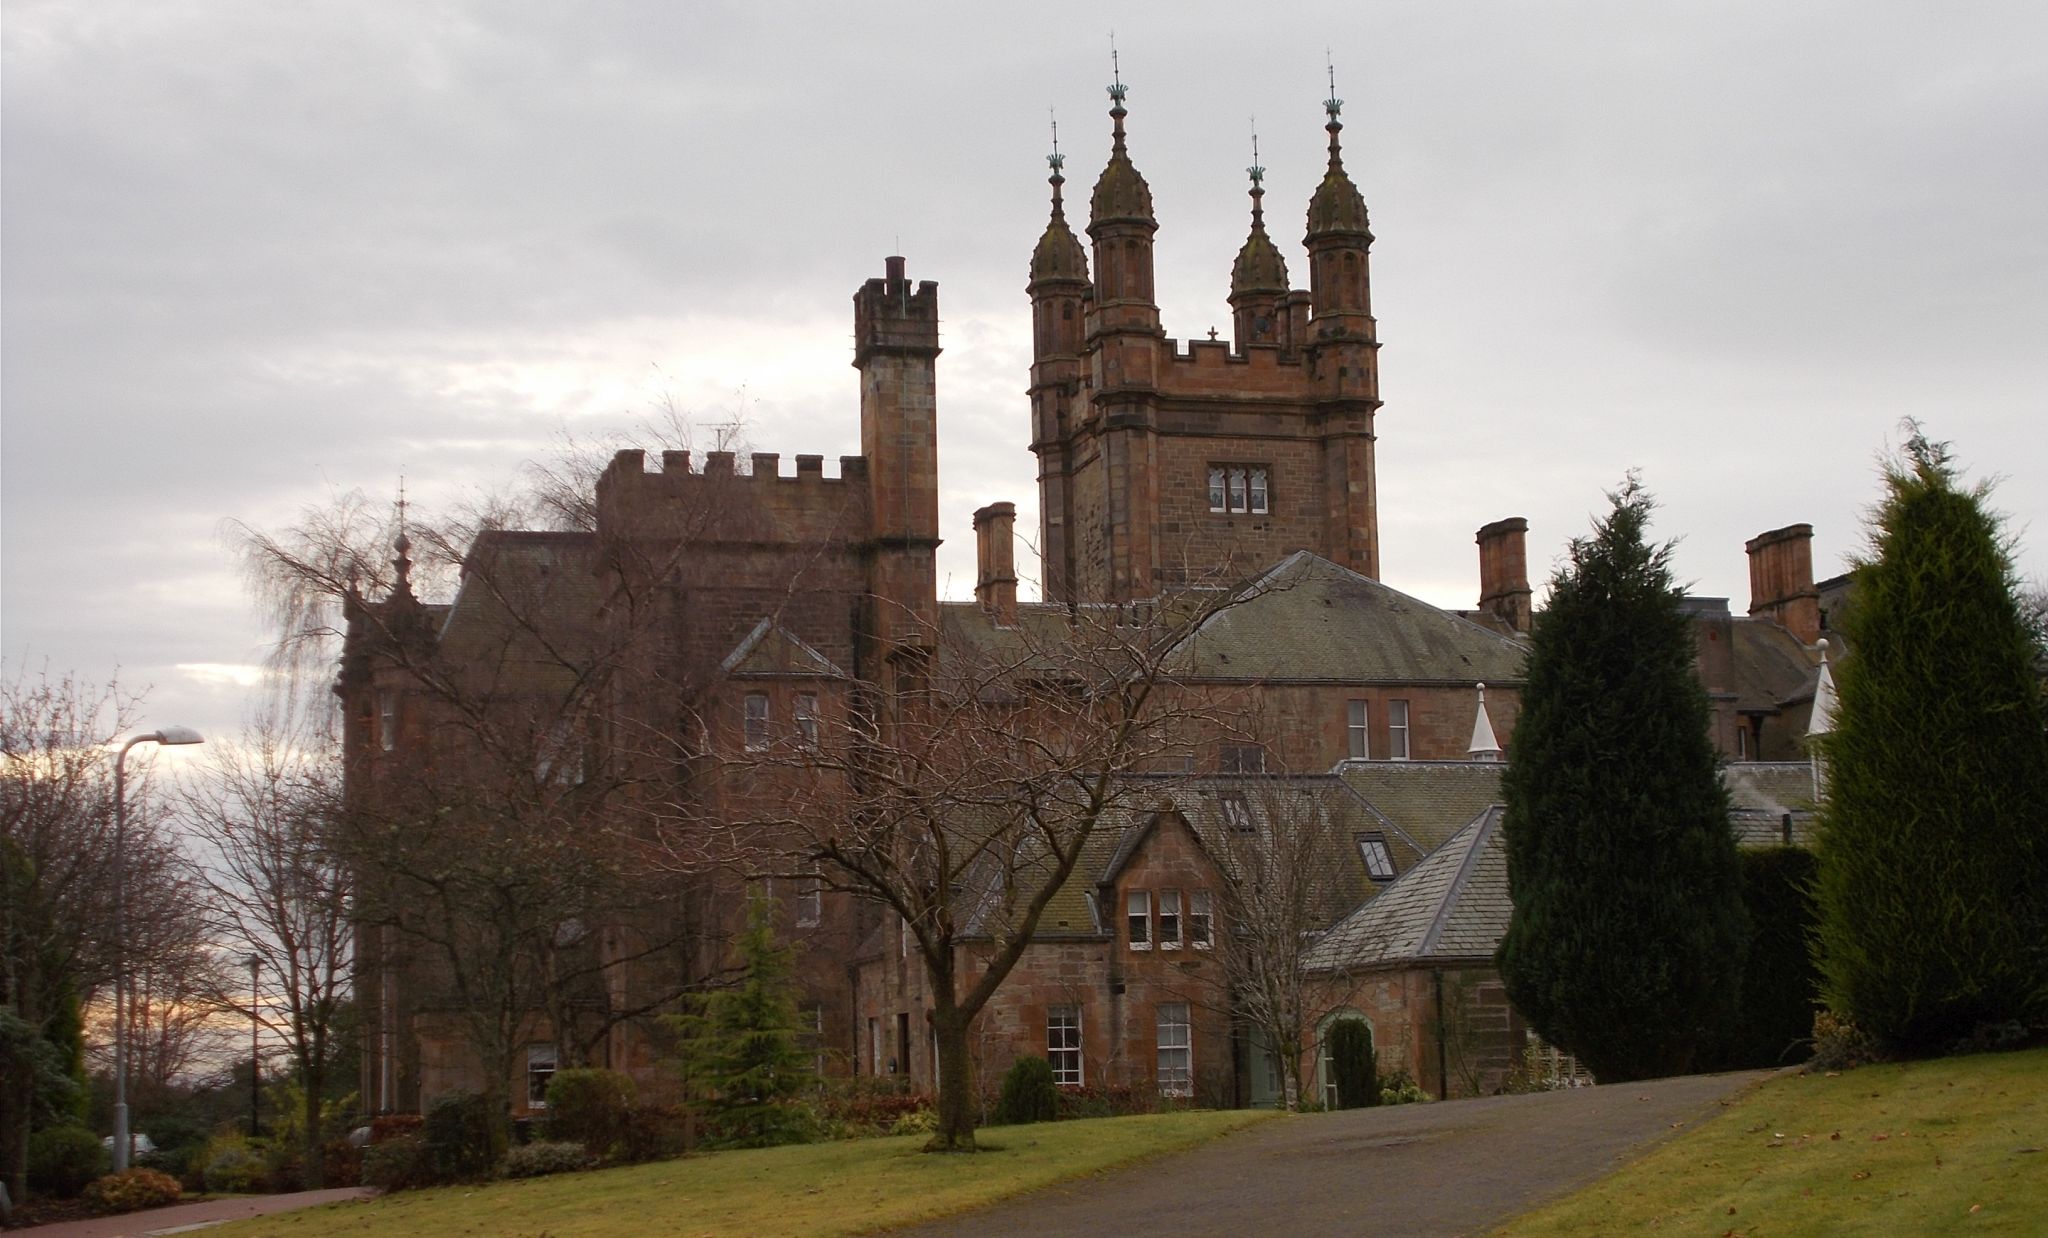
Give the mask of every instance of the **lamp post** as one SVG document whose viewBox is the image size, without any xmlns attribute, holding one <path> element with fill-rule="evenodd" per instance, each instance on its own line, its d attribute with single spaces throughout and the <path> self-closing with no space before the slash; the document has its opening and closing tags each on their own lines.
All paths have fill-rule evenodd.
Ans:
<svg viewBox="0 0 2048 1238">
<path fill-rule="evenodd" d="M 126 818 L 125 759 L 130 749 L 146 741 L 164 746 L 203 744 L 203 735 L 188 727 L 173 726 L 133 737 L 124 742 L 117 755 L 115 769 L 114 911 L 113 940 L 116 967 L 115 984 L 115 1084 L 113 1169 L 117 1172 L 128 1169 L 132 1151 L 127 1100 L 127 1012 L 125 1003 L 127 980 L 127 948 L 125 924 L 125 822 Z"/>
<path fill-rule="evenodd" d="M 249 1133 L 252 1140 L 259 1138 L 260 1059 L 259 1039 L 260 1021 L 257 1003 L 258 997 L 258 977 L 261 961 L 259 954 L 251 953 L 246 960 L 251 979 L 251 1055 L 250 1126 Z"/>
</svg>

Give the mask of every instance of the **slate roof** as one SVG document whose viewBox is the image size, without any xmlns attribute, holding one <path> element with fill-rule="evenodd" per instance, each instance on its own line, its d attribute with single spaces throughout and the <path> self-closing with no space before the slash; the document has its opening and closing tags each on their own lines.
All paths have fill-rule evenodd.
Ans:
<svg viewBox="0 0 2048 1238">
<path fill-rule="evenodd" d="M 1254 828 L 1270 830 L 1291 807 L 1282 797 L 1299 797 L 1302 807 L 1328 815 L 1331 852 L 1324 861 L 1336 867 L 1341 877 L 1333 886 L 1330 918 L 1373 894 L 1374 887 L 1354 840 L 1358 834 L 1377 833 L 1386 838 L 1397 874 L 1419 862 L 1426 849 L 1387 822 L 1335 776 L 1295 775 L 1136 776 L 1126 781 L 1123 804 L 1113 808 L 1093 831 L 1071 876 L 1049 902 L 1041 918 L 1036 938 L 1099 937 L 1115 930 L 1093 898 L 1101 884 L 1111 882 L 1143 845 L 1163 814 L 1175 813 L 1185 820 L 1220 867 L 1226 866 L 1229 848 L 1214 842 L 1232 827 L 1222 801 L 1239 796 Z M 966 921 L 965 936 L 985 936 L 993 930 L 999 887 L 992 863 L 969 882 L 982 891 Z"/>
<path fill-rule="evenodd" d="M 1736 762 L 1722 766 L 1721 778 L 1730 795 L 1730 816 L 1739 847 L 1775 846 L 1783 843 L 1783 817 L 1789 813 L 1793 819 L 1793 840 L 1796 845 L 1811 845 L 1814 840 L 1815 818 L 1814 768 L 1810 762 Z"/>
<path fill-rule="evenodd" d="M 1500 780 L 1507 766 L 1496 762 L 1346 761 L 1336 766 L 1335 774 L 1376 812 L 1425 851 L 1435 849 L 1487 807 L 1501 801 Z"/>
<path fill-rule="evenodd" d="M 1303 954 L 1304 967 L 1311 972 L 1349 971 L 1417 965 L 1437 961 L 1490 959 L 1506 930 L 1510 913 L 1506 854 L 1500 831 L 1502 807 L 1488 807 L 1417 865 L 1318 938 Z"/>
<path fill-rule="evenodd" d="M 464 559 L 460 586 L 442 621 L 438 646 L 447 666 L 490 681 L 480 687 L 514 693 L 568 690 L 574 683 L 576 667 L 586 665 L 596 646 L 600 585 L 594 571 L 596 535 L 583 532 L 490 531 L 478 536 Z"/>
<path fill-rule="evenodd" d="M 1733 682 L 1737 710 L 1745 712 L 1765 711 L 1776 712 L 1788 705 L 1810 700 L 1818 672 L 1818 656 L 1778 623 L 1765 619 L 1738 619 L 1731 623 Z"/>
<path fill-rule="evenodd" d="M 1303 550 L 1290 556 L 1245 587 L 1246 601 L 1210 618 L 1193 644 L 1183 673 L 1195 678 L 1230 681 L 1382 683 L 1490 683 L 1520 685 L 1526 648 L 1519 642 Z"/>
</svg>

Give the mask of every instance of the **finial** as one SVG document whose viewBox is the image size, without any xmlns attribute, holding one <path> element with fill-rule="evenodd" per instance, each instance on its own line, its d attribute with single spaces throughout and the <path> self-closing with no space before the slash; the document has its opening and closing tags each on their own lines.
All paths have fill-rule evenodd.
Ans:
<svg viewBox="0 0 2048 1238">
<path fill-rule="evenodd" d="M 1334 66 L 1330 51 L 1326 47 L 1326 71 L 1330 93 L 1324 104 L 1332 126 L 1341 127 L 1339 116 L 1344 101 L 1336 95 L 1334 80 Z"/>
<path fill-rule="evenodd" d="M 1128 88 L 1121 82 L 1119 54 L 1115 46 L 1115 38 L 1113 29 L 1110 36 L 1113 68 L 1113 83 L 1106 89 L 1113 103 L 1110 114 L 1115 122 L 1114 138 L 1116 150 L 1122 151 L 1124 140 L 1122 121 L 1126 113 L 1124 102 Z"/>
<path fill-rule="evenodd" d="M 1262 183 L 1265 170 L 1259 163 L 1255 115 L 1253 119 L 1252 146 L 1253 163 L 1246 169 L 1251 182 L 1250 195 L 1252 202 L 1252 225 L 1255 232 L 1263 228 L 1262 200 L 1264 192 Z"/>
<path fill-rule="evenodd" d="M 1218 330 L 1215 326 L 1211 326 L 1207 332 L 1207 336 L 1210 341 L 1215 341 L 1219 339 L 1219 334 Z"/>
<path fill-rule="evenodd" d="M 400 475 L 397 505 L 398 532 L 393 544 L 396 552 L 393 563 L 396 574 L 393 593 L 411 594 L 409 576 L 411 564 L 409 556 L 410 540 L 406 530 L 407 504 L 403 474 Z"/>
<path fill-rule="evenodd" d="M 1828 661 L 1829 640 L 1822 636 L 1817 642 L 1822 664 L 1825 665 Z"/>
</svg>

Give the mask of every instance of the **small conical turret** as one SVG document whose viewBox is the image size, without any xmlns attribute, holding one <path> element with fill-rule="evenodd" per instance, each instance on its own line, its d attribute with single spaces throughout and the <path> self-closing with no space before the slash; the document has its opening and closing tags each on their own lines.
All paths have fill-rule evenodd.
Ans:
<svg viewBox="0 0 2048 1238">
<path fill-rule="evenodd" d="M 1031 285 L 1057 281 L 1087 282 L 1088 268 L 1085 250 L 1071 229 L 1064 213 L 1062 168 L 1065 156 L 1057 150 L 1055 130 L 1055 151 L 1047 158 L 1052 171 L 1049 181 L 1052 190 L 1050 219 L 1036 246 L 1031 260 L 1030 277 Z"/>
<path fill-rule="evenodd" d="M 1239 346 L 1256 343 L 1265 344 L 1284 343 L 1286 320 L 1279 303 L 1288 291 L 1288 276 L 1284 259 L 1268 233 L 1263 222 L 1263 168 L 1257 162 L 1257 138 L 1253 138 L 1253 163 L 1247 170 L 1250 179 L 1251 229 L 1233 264 L 1229 300 L 1232 307 L 1235 338 Z"/>
<path fill-rule="evenodd" d="M 1329 135 L 1329 160 L 1325 175 L 1311 199 L 1308 211 L 1306 243 L 1312 245 L 1320 238 L 1335 236 L 1361 236 L 1366 245 L 1371 243 L 1366 206 L 1362 195 L 1345 170 L 1342 159 L 1340 134 L 1343 126 L 1340 117 L 1343 101 L 1335 96 L 1334 91 L 1324 105 L 1328 118 L 1325 128 Z"/>
<path fill-rule="evenodd" d="M 1127 148 L 1124 119 L 1127 114 L 1124 101 L 1128 88 L 1118 80 L 1107 89 L 1113 104 L 1110 114 L 1113 122 L 1113 144 L 1111 158 L 1099 177 L 1092 194 L 1089 232 L 1094 236 L 1101 225 L 1114 222 L 1127 221 L 1156 226 L 1149 186 L 1130 159 Z"/>
</svg>

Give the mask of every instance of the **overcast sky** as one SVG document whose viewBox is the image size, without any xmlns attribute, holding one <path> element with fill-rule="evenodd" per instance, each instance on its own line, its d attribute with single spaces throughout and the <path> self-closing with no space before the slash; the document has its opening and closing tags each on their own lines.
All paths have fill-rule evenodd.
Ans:
<svg viewBox="0 0 2048 1238">
<path fill-rule="evenodd" d="M 1877 490 L 1876 459 L 1909 415 L 1954 444 L 1972 476 L 1997 475 L 2027 575 L 2048 578 L 2041 426 L 2048 366 L 2048 6 L 2013 4 L 1370 4 L 1291 5 L 1258 22 L 1245 4 L 810 5 L 643 2 L 8 0 L 4 31 L 4 486 L 0 486 L 0 628 L 8 672 L 41 665 L 150 688 L 147 720 L 233 730 L 266 637 L 220 534 L 224 520 L 276 528 L 350 490 L 438 506 L 505 489 L 560 435 L 636 427 L 670 402 L 711 423 L 743 413 L 754 450 L 835 455 L 859 450 L 850 295 L 894 251 L 941 288 L 942 585 L 955 597 L 972 591 L 972 509 L 1006 498 L 1037 528 L 1026 410 L 1028 255 L 1046 217 L 1047 108 L 1056 108 L 1077 199 L 1106 159 L 1110 26 L 1121 49 L 1133 156 L 1156 195 L 1158 288 L 1169 335 L 1228 331 L 1227 271 L 1248 224 L 1244 169 L 1255 115 L 1274 231 L 1303 285 L 1302 214 L 1322 167 L 1325 48 L 1335 59 L 1348 164 L 1372 211 L 1384 406 L 1378 421 L 1383 563 L 1388 583 L 1446 607 L 1475 603 L 1477 526 L 1526 515 L 1539 576 L 1631 467 L 1641 468 L 1693 591 L 1748 601 L 1743 540 L 1797 520 L 1815 525 L 1818 574 L 1839 572 Z"/>
</svg>

